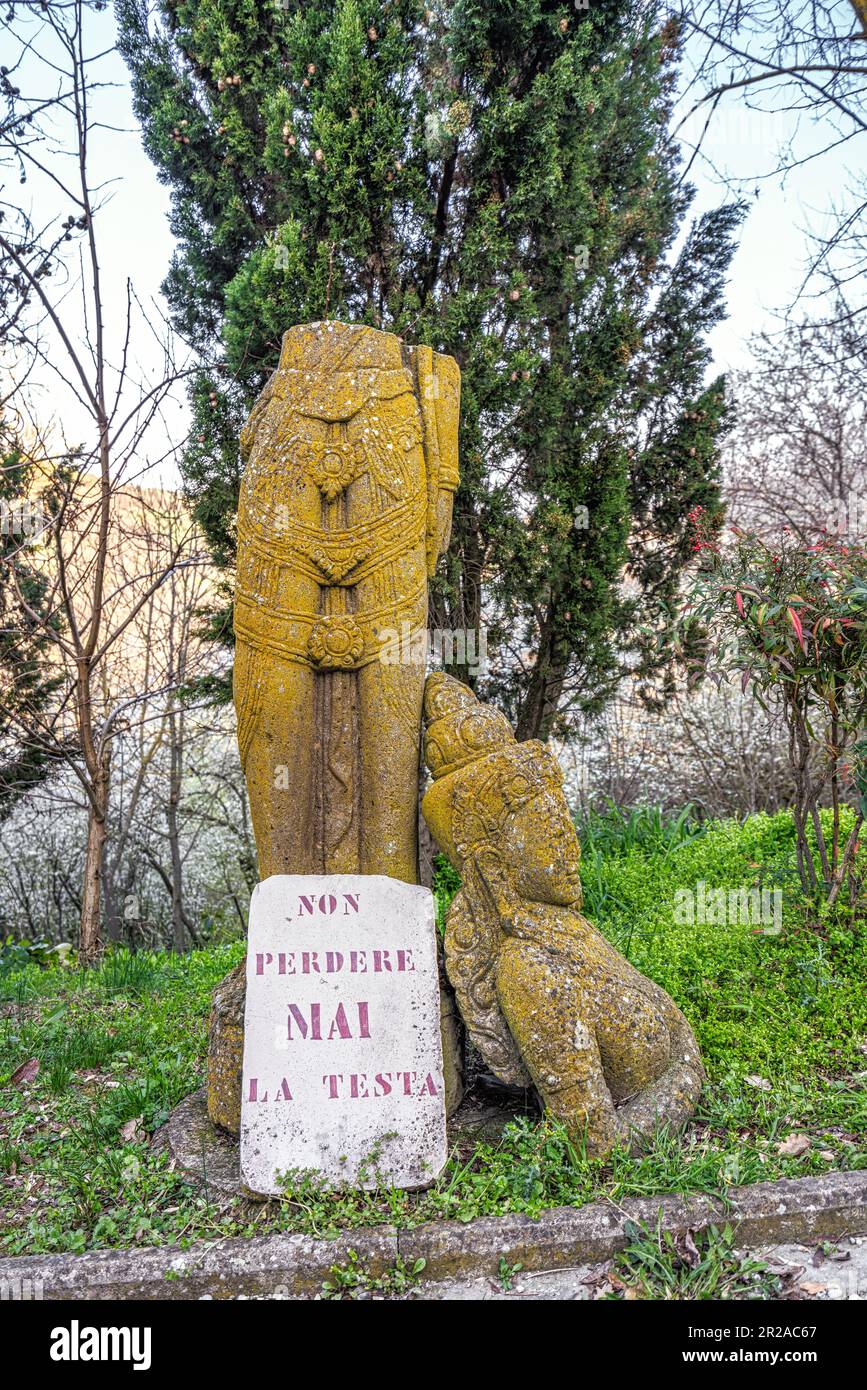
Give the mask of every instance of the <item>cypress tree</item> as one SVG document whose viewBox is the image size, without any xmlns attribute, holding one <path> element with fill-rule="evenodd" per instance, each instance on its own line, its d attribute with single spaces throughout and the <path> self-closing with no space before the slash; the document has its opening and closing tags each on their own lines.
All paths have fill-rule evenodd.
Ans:
<svg viewBox="0 0 867 1390">
<path fill-rule="evenodd" d="M 19 437 L 13 423 L 0 415 L 0 822 L 10 814 L 20 797 L 40 783 L 56 764 L 56 752 L 51 731 L 56 712 L 53 699 L 62 682 L 53 659 L 55 650 L 50 628 L 59 629 L 59 624 L 50 618 L 50 583 L 35 548 L 45 544 L 44 532 L 57 505 L 56 486 L 45 483 L 45 475 Z M 41 725 L 47 731 L 44 743 L 37 736 Z"/>
<path fill-rule="evenodd" d="M 667 130 L 679 35 L 653 1 L 594 0 L 588 8 L 549 0 L 313 0 L 156 0 L 116 0 L 120 32 L 146 148 L 171 192 L 176 251 L 165 286 L 177 330 L 194 346 L 202 364 L 192 387 L 193 428 L 183 467 L 187 487 L 218 564 L 232 568 L 240 425 L 277 360 L 281 333 L 295 322 L 331 318 L 371 324 L 456 356 L 462 371 L 461 468 L 450 551 L 432 587 L 431 625 L 475 631 L 487 623 L 493 661 L 483 687 L 508 710 L 522 737 L 551 734 L 575 708 L 598 708 L 630 668 L 654 698 L 672 669 L 664 616 L 690 552 L 686 516 L 695 504 L 718 515 L 717 440 L 725 418 L 721 382 L 706 386 L 707 332 L 721 315 L 723 285 L 739 210 L 725 207 L 684 229 L 691 196 Z M 214 637 L 230 641 L 229 607 L 212 616 Z M 672 267 L 671 249 L 682 230 L 686 239 Z"/>
</svg>

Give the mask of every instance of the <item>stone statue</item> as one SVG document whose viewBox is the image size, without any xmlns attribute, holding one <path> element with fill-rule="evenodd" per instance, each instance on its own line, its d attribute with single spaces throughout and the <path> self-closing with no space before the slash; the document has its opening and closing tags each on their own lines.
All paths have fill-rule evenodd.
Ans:
<svg viewBox="0 0 867 1390">
<path fill-rule="evenodd" d="M 278 874 L 382 874 L 417 883 L 418 790 L 425 663 L 417 635 L 427 633 L 427 583 L 449 542 L 453 493 L 458 485 L 459 368 L 453 359 L 368 327 L 323 322 L 292 327 L 284 336 L 279 365 L 255 405 L 240 438 L 244 472 L 239 500 L 234 686 L 239 741 L 262 879 Z M 245 984 L 243 962 L 218 986 L 209 1023 L 208 1109 L 211 1121 L 236 1134 L 239 1127 Z M 449 1001 L 444 991 L 442 1024 L 452 1107 L 459 1099 L 461 1086 Z M 400 648 L 412 658 L 403 662 L 385 657 Z"/>
<path fill-rule="evenodd" d="M 428 580 L 449 540 L 453 494 L 458 482 L 457 444 L 460 376 L 455 360 L 370 328 L 325 322 L 293 327 L 284 336 L 279 366 L 259 398 L 240 437 L 244 471 L 239 502 L 234 687 L 241 758 L 248 788 L 261 878 L 277 873 L 382 873 L 414 884 L 417 880 L 417 800 L 424 662 L 383 661 L 382 650 L 400 632 L 426 633 Z"/>
<path fill-rule="evenodd" d="M 579 841 L 564 798 L 560 766 L 540 741 L 517 743 L 506 718 L 448 675 L 430 675 L 425 692 L 425 759 L 434 780 L 423 800 L 422 812 L 435 839 L 462 877 L 462 887 L 449 908 L 445 938 L 446 966 L 469 1035 L 499 1080 L 519 1086 L 534 1084 L 549 1113 L 564 1123 L 574 1140 L 592 1157 L 606 1156 L 618 1141 L 634 1147 L 651 1134 L 658 1120 L 677 1127 L 691 1115 L 705 1077 L 696 1042 L 687 1020 L 664 990 L 637 971 L 580 913 Z"/>
</svg>

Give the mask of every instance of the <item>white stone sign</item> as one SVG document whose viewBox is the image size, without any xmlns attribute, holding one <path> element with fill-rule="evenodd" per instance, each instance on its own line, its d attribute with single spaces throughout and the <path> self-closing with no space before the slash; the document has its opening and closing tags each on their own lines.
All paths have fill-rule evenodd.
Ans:
<svg viewBox="0 0 867 1390">
<path fill-rule="evenodd" d="M 447 1154 L 434 905 L 431 891 L 382 876 L 346 875 L 300 876 L 276 875 L 259 884 L 252 895 L 249 920 L 241 1128 L 241 1172 L 248 1189 L 266 1195 L 285 1191 L 279 1176 L 290 1170 L 316 1170 L 335 1186 L 375 1187 L 381 1181 L 405 1188 L 427 1186 L 443 1168 Z"/>
</svg>

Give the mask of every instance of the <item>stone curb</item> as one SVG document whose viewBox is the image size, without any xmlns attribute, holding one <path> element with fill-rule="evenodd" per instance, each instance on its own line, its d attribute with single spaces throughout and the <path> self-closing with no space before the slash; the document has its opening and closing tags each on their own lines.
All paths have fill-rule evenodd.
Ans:
<svg viewBox="0 0 867 1390">
<path fill-rule="evenodd" d="M 418 1259 L 425 1259 L 424 1280 L 496 1275 L 501 1257 L 530 1273 L 609 1259 L 627 1244 L 625 1225 L 630 1221 L 653 1228 L 659 1222 L 674 1233 L 730 1224 L 741 1247 L 793 1242 L 806 1244 L 867 1232 L 867 1170 L 764 1183 L 733 1190 L 728 1203 L 702 1195 L 629 1198 L 618 1205 L 606 1200 L 580 1208 L 555 1208 L 544 1211 L 538 1220 L 517 1214 L 479 1219 L 471 1223 L 439 1222 L 400 1232 L 390 1226 L 347 1232 L 332 1241 L 294 1234 L 199 1242 L 184 1251 L 170 1247 L 0 1259 L 0 1289 L 13 1291 L 28 1281 L 41 1281 L 43 1297 L 50 1300 L 189 1300 L 208 1295 L 216 1299 L 258 1295 L 309 1298 L 319 1292 L 333 1265 L 344 1264 L 353 1250 L 362 1268 L 374 1278 L 383 1275 L 400 1256 L 410 1268 Z"/>
<path fill-rule="evenodd" d="M 442 1279 L 473 1274 L 495 1275 L 501 1256 L 510 1264 L 520 1263 L 526 1272 L 548 1270 L 610 1259 L 629 1243 L 624 1229 L 629 1221 L 652 1229 L 659 1225 L 676 1234 L 730 1225 L 741 1248 L 788 1242 L 805 1244 L 867 1231 L 867 1172 L 829 1173 L 817 1178 L 785 1179 L 732 1190 L 728 1203 L 700 1194 L 625 1199 L 620 1205 L 605 1199 L 582 1208 L 562 1207 L 544 1211 L 538 1221 L 522 1214 L 480 1219 L 467 1226 L 454 1222 L 435 1223 L 399 1233 L 400 1254 L 408 1265 L 422 1257 L 426 1259 L 424 1278 Z"/>
</svg>

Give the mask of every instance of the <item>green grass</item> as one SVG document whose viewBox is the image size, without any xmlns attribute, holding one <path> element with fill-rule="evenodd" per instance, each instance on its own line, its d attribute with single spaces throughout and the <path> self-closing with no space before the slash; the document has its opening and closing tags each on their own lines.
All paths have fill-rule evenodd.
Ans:
<svg viewBox="0 0 867 1390">
<path fill-rule="evenodd" d="M 617 1154 L 605 1164 L 587 1161 L 558 1126 L 521 1120 L 509 1126 L 500 1143 L 458 1147 L 434 1187 L 415 1195 L 385 1187 L 369 1193 L 334 1193 L 309 1174 L 293 1175 L 284 1201 L 261 1206 L 226 1202 L 189 1183 L 139 1137 L 157 1129 L 174 1105 L 203 1082 L 211 989 L 243 953 L 241 944 L 216 947 L 187 956 L 114 953 L 94 972 L 15 959 L 0 975 L 0 1247 L 7 1254 L 84 1250 L 283 1230 L 325 1235 L 384 1221 L 408 1225 L 440 1217 L 461 1220 L 515 1210 L 536 1215 L 548 1206 L 667 1192 L 704 1192 L 725 1198 L 734 1186 L 770 1178 L 867 1167 L 867 988 L 865 982 L 866 927 L 844 907 L 818 929 L 808 927 L 792 878 L 793 831 L 787 814 L 698 826 L 688 814 L 674 820 L 649 811 L 627 816 L 614 812 L 582 827 L 586 911 L 633 962 L 672 993 L 696 1029 L 710 1078 L 694 1121 L 680 1137 L 662 1133 L 639 1159 Z M 783 886 L 783 930 L 778 936 L 754 935 L 748 927 L 684 926 L 675 922 L 674 893 L 701 880 L 714 887 Z M 694 1286 L 741 1287 L 739 1269 L 716 1243 Z M 801 1157 L 788 1157 L 777 1148 L 792 1133 L 808 1135 L 812 1144 Z M 23 1087 L 8 1084 L 14 1071 L 33 1057 L 41 1063 L 37 1078 Z M 436 885 L 441 910 L 458 884 L 441 870 Z"/>
</svg>

